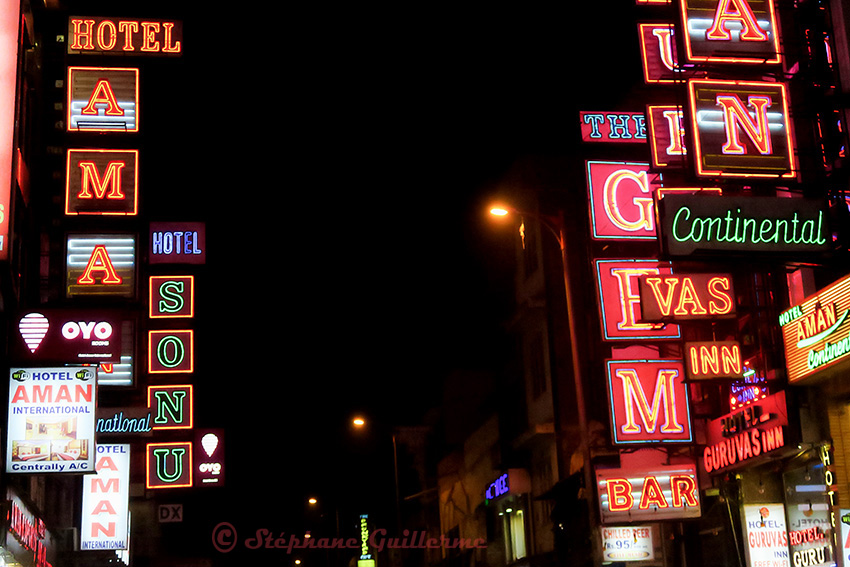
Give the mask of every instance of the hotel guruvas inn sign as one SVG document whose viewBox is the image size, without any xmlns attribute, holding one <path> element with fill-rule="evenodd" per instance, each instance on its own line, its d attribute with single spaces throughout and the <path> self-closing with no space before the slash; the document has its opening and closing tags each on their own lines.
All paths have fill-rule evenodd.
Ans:
<svg viewBox="0 0 850 567">
<path fill-rule="evenodd" d="M 780 254 L 807 257 L 828 251 L 831 243 L 825 202 L 810 199 L 699 194 L 671 194 L 658 201 L 659 226 L 664 254 L 673 257 L 691 256 L 697 254 Z"/>
<path fill-rule="evenodd" d="M 779 318 L 785 349 L 788 380 L 791 384 L 834 376 L 838 371 L 846 369 L 850 356 L 850 292 L 850 274 L 782 313 Z"/>
</svg>

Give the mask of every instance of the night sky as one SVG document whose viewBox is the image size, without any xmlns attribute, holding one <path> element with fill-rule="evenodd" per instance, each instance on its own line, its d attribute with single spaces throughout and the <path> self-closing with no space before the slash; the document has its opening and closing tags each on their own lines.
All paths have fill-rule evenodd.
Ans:
<svg viewBox="0 0 850 567">
<path fill-rule="evenodd" d="M 491 369 L 504 353 L 503 323 L 510 307 L 514 236 L 487 223 L 485 206 L 490 192 L 514 159 L 525 154 L 568 153 L 578 142 L 578 110 L 607 110 L 616 99 L 617 73 L 626 73 L 630 81 L 640 71 L 633 4 L 626 1 L 614 22 L 608 1 L 576 11 L 569 2 L 558 7 L 422 5 L 286 7 L 277 14 L 210 11 L 209 5 L 144 4 L 143 15 L 184 20 L 184 57 L 147 64 L 141 92 L 146 120 L 142 167 L 145 214 L 161 219 L 207 222 L 207 265 L 197 270 L 197 426 L 227 429 L 228 484 L 204 520 L 287 527 L 308 493 L 347 491 L 354 469 L 373 467 L 385 481 L 387 442 L 362 443 L 350 437 L 349 419 L 358 412 L 385 426 L 417 424 L 440 400 L 440 384 L 454 369 Z M 618 43 L 626 44 L 625 56 L 612 56 Z"/>
</svg>

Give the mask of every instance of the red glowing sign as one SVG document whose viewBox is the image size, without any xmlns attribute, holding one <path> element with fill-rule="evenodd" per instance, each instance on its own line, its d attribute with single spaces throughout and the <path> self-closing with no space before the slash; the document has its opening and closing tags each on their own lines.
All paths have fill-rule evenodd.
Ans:
<svg viewBox="0 0 850 567">
<path fill-rule="evenodd" d="M 626 469 L 597 469 L 596 474 L 600 503 L 601 518 L 604 523 L 620 521 L 631 521 L 696 518 L 701 515 L 698 483 L 695 464 L 681 464 L 667 466 L 659 465 L 648 470 Z"/>
<path fill-rule="evenodd" d="M 662 321 L 733 317 L 735 313 L 735 296 L 731 274 L 652 274 L 639 277 L 639 291 L 641 306 L 641 321 Z"/>
<path fill-rule="evenodd" d="M 707 428 L 707 444 L 703 451 L 702 465 L 706 473 L 713 473 L 738 468 L 787 447 L 791 447 L 796 450 L 797 445 L 788 438 L 788 411 L 786 404 L 785 392 L 783 391 L 756 401 L 745 407 L 710 422 Z"/>
<path fill-rule="evenodd" d="M 687 151 L 685 139 L 686 131 L 683 121 L 683 113 L 682 108 L 674 105 L 649 105 L 647 109 L 649 124 L 648 133 L 653 167 L 657 168 L 664 167 L 676 167 L 681 168 L 685 166 Z"/>
<path fill-rule="evenodd" d="M 164 21 L 95 17 L 69 17 L 67 50 L 69 54 L 122 55 L 147 55 L 179 56 L 182 52 L 182 23 L 178 21 Z"/>
<path fill-rule="evenodd" d="M 679 338 L 680 332 L 678 325 L 668 323 L 644 322 L 640 320 L 641 312 L 639 289 L 639 280 L 641 276 L 652 275 L 668 275 L 673 272 L 670 263 L 648 259 L 631 259 L 611 260 L 596 260 L 597 281 L 602 320 L 603 339 L 610 340 L 660 339 L 672 339 Z"/>
<path fill-rule="evenodd" d="M 642 143 L 646 143 L 646 134 L 645 117 L 642 112 L 591 112 L 581 111 L 580 116 L 580 121 L 582 137 L 582 141 L 587 142 Z"/>
<path fill-rule="evenodd" d="M 796 168 L 786 90 L 784 83 L 778 83 L 693 79 L 688 82 L 691 125 L 696 173 L 701 176 L 764 177 L 795 177 Z"/>
<path fill-rule="evenodd" d="M 636 240 L 656 240 L 656 232 L 653 193 L 661 184 L 661 175 L 650 172 L 648 163 L 611 162 L 605 161 L 586 161 L 593 238 L 598 239 Z"/>
<path fill-rule="evenodd" d="M 613 444 L 655 443 L 691 443 L 693 439 L 690 421 L 687 386 L 684 381 L 684 369 L 681 360 L 608 360 L 607 365 L 609 400 L 611 411 Z"/>
<path fill-rule="evenodd" d="M 18 41 L 21 36 L 21 3 L 14 0 L 5 0 L 0 7 L 0 65 L 4 71 L 0 75 L 0 181 L 0 256 L 0 261 L 9 260 L 8 247 L 10 204 L 15 178 L 20 189 L 26 195 L 29 189 L 27 178 L 27 165 L 20 152 L 15 150 L 16 113 L 18 109 L 16 94 L 18 75 L 16 71 L 20 55 Z"/>
<path fill-rule="evenodd" d="M 129 133 L 138 131 L 139 89 L 139 69 L 131 68 L 68 67 L 67 128 L 69 132 L 116 132 Z"/>
<path fill-rule="evenodd" d="M 164 443 L 149 443 L 146 447 L 146 485 L 148 489 L 184 488 L 193 486 L 193 477 L 192 458 L 193 446 L 192 442 L 166 442 Z"/>
<path fill-rule="evenodd" d="M 674 36 L 674 26 L 670 23 L 639 23 L 638 27 L 644 76 L 645 83 L 671 83 L 681 79 L 681 68 L 679 67 Z"/>
<path fill-rule="evenodd" d="M 744 366 L 738 341 L 704 341 L 702 342 L 685 342 L 685 360 L 688 380 L 701 380 L 718 378 L 737 379 L 743 379 Z"/>
<path fill-rule="evenodd" d="M 66 170 L 66 182 L 65 215 L 91 214 L 98 215 L 135 215 L 138 211 L 138 150 L 78 149 L 69 149 L 67 153 Z"/>
<path fill-rule="evenodd" d="M 134 297 L 136 292 L 136 247 L 135 236 L 114 234 L 101 234 L 97 235 L 75 235 L 67 237 L 66 268 L 67 296 L 71 297 L 101 295 L 106 296 Z"/>
<path fill-rule="evenodd" d="M 171 373 L 190 373 L 194 372 L 193 359 L 193 330 L 150 330 L 148 336 L 149 340 L 148 351 L 148 372 L 152 374 Z"/>
<path fill-rule="evenodd" d="M 684 37 L 684 42 L 687 59 L 692 62 L 763 64 L 775 64 L 781 61 L 777 28 L 773 0 L 680 0 L 682 18 L 683 22 L 682 29 L 688 30 Z"/>
<path fill-rule="evenodd" d="M 116 313 L 104 310 L 78 309 L 40 309 L 36 311 L 25 312 L 18 318 L 18 331 L 11 339 L 11 354 L 15 360 L 21 362 L 94 364 L 116 362 L 120 361 L 122 342 L 122 320 Z"/>
<path fill-rule="evenodd" d="M 188 275 L 184 276 L 150 276 L 149 283 L 149 318 L 192 318 L 194 314 L 194 276 Z"/>
<path fill-rule="evenodd" d="M 193 426 L 193 385 L 150 385 L 148 389 L 148 397 L 147 401 L 151 417 L 150 425 L 153 430 L 191 429 Z"/>
</svg>

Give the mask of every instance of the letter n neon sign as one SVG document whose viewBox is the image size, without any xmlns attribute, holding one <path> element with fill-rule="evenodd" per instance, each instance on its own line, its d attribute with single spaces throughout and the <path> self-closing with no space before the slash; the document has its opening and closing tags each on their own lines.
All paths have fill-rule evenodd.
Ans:
<svg viewBox="0 0 850 567">
<path fill-rule="evenodd" d="M 691 443 L 693 439 L 690 421 L 687 386 L 684 381 L 685 371 L 681 360 L 608 360 L 607 365 L 607 374 L 612 423 L 613 444 L 649 443 Z"/>
</svg>

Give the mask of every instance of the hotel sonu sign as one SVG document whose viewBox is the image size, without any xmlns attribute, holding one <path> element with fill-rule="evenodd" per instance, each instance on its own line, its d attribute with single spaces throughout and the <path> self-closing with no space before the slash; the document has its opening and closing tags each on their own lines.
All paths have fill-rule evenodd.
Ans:
<svg viewBox="0 0 850 567">
<path fill-rule="evenodd" d="M 827 251 L 831 245 L 825 202 L 810 199 L 740 196 L 668 195 L 658 203 L 663 252 L 669 256 L 688 256 L 699 253 L 778 253 L 804 256 Z"/>
</svg>

